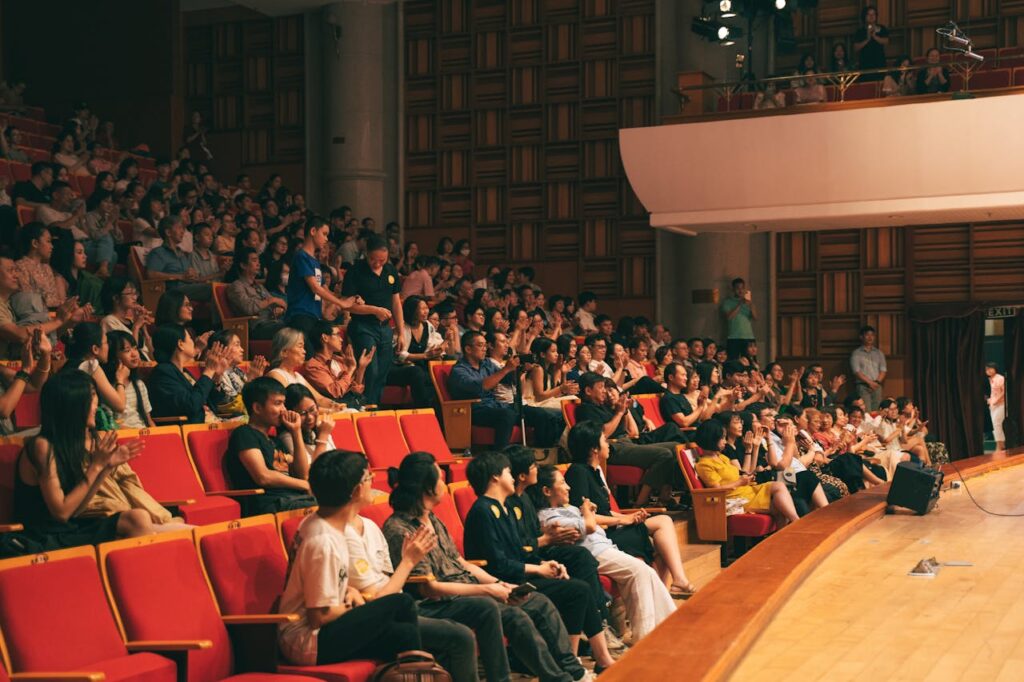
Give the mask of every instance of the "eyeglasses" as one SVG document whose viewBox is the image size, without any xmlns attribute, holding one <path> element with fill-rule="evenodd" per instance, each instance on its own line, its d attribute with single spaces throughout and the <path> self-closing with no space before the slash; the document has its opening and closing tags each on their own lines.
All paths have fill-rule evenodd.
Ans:
<svg viewBox="0 0 1024 682">
<path fill-rule="evenodd" d="M 299 411 L 297 413 L 301 418 L 305 418 L 307 416 L 317 414 L 319 409 L 317 405 L 314 405 L 309 408 L 305 410 Z"/>
<path fill-rule="evenodd" d="M 361 483 L 363 484 L 372 482 L 374 477 L 372 470 L 368 469 L 364 474 L 361 479 Z"/>
</svg>

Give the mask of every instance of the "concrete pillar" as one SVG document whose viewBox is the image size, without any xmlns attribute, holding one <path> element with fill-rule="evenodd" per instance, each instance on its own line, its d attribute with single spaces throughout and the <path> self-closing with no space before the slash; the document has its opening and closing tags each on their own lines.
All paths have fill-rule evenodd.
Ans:
<svg viewBox="0 0 1024 682">
<path fill-rule="evenodd" d="M 396 83 L 397 56 L 394 49 L 397 26 L 397 12 L 393 3 L 346 0 L 323 7 L 319 14 L 321 35 L 318 40 L 322 69 L 321 99 L 322 103 L 322 208 L 327 209 L 343 204 L 351 206 L 357 217 L 370 216 L 375 218 L 380 228 L 398 213 L 394 188 L 397 172 L 394 143 L 386 141 L 386 136 L 393 140 L 397 121 L 394 94 L 389 91 Z"/>
</svg>

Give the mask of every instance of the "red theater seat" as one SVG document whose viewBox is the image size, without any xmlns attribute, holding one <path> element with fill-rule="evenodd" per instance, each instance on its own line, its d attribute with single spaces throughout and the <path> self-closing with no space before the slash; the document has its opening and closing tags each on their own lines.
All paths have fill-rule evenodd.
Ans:
<svg viewBox="0 0 1024 682">
<path fill-rule="evenodd" d="M 447 483 L 465 480 L 465 470 L 469 458 L 456 457 L 450 450 L 433 409 L 417 409 L 397 412 L 402 431 L 410 451 L 430 452 L 448 472 Z"/>
<path fill-rule="evenodd" d="M 176 682 L 176 667 L 170 659 L 151 653 L 130 654 L 109 607 L 96 561 L 95 548 L 88 546 L 10 559 L 0 562 L 0 626 L 13 673 L 80 673 L 83 679 L 98 673 L 104 676 L 105 682 Z"/>
<path fill-rule="evenodd" d="M 1007 68 L 1000 68 L 996 69 L 979 71 L 972 74 L 969 83 L 970 90 L 975 90 L 992 89 L 1009 87 L 1011 82 L 1011 69 Z"/>
<path fill-rule="evenodd" d="M 295 535 L 300 524 L 307 516 L 311 515 L 317 511 L 319 507 L 310 507 L 308 508 L 278 512 L 275 516 L 275 520 L 284 546 L 290 556 L 292 549 Z"/>
<path fill-rule="evenodd" d="M 231 490 L 224 464 L 224 459 L 231 430 L 239 425 L 238 421 L 224 423 L 187 425 L 183 429 L 187 450 L 196 466 L 200 478 L 207 493 L 225 493 Z"/>
<path fill-rule="evenodd" d="M 16 467 L 17 460 L 23 446 L 22 439 L 14 437 L 0 438 L 0 532 L 22 529 L 13 523 L 13 499 L 14 481 L 17 474 Z"/>
<path fill-rule="evenodd" d="M 353 413 L 337 413 L 331 416 L 335 423 L 334 429 L 332 431 L 332 439 L 337 448 L 357 452 L 364 452 L 363 446 L 360 440 L 352 417 Z"/>
<path fill-rule="evenodd" d="M 387 490 L 387 468 L 392 467 L 399 467 L 403 458 L 410 452 L 404 438 L 398 420 L 393 411 L 378 411 L 354 414 L 353 420 L 365 453 L 374 471 L 374 487 L 381 490 Z"/>
<path fill-rule="evenodd" d="M 131 464 L 147 491 L 164 506 L 176 508 L 187 523 L 201 525 L 239 518 L 240 510 L 237 501 L 221 496 L 208 496 L 204 490 L 194 465 L 186 449 L 180 428 L 176 426 L 162 426 L 143 430 L 119 430 L 119 441 L 141 438 L 145 445 L 143 452 Z"/>
<path fill-rule="evenodd" d="M 770 533 L 776 529 L 774 520 L 769 514 L 749 513 L 726 515 L 725 499 L 727 491 L 723 489 L 705 487 L 696 474 L 691 458 L 697 456 L 693 453 L 688 453 L 684 445 L 679 445 L 675 451 L 693 500 L 694 515 L 698 536 L 701 540 L 711 542 L 716 541 L 723 542 L 733 537 L 761 537 Z"/>
<path fill-rule="evenodd" d="M 220 680 L 245 680 L 249 675 L 234 676 L 234 654 L 226 625 L 212 596 L 190 534 L 184 532 L 131 539 L 101 545 L 99 551 L 101 564 L 111 592 L 113 605 L 123 624 L 126 635 L 131 639 L 206 642 L 207 646 L 190 650 L 183 660 L 184 668 L 183 682 L 216 682 Z M 278 682 L 308 682 L 308 678 L 265 676 Z"/>
</svg>

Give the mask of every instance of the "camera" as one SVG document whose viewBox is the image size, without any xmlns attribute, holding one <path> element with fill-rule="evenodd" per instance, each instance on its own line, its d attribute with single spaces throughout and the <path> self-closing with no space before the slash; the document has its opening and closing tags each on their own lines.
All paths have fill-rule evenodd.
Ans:
<svg viewBox="0 0 1024 682">
<path fill-rule="evenodd" d="M 521 364 L 538 364 L 538 360 L 535 354 L 528 353 L 519 355 Z"/>
</svg>

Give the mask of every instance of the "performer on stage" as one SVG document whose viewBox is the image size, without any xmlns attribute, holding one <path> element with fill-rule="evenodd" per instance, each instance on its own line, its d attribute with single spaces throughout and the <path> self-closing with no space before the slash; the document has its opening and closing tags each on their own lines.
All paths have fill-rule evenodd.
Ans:
<svg viewBox="0 0 1024 682">
<path fill-rule="evenodd" d="M 286 325 L 302 331 L 306 338 L 307 360 L 311 355 L 316 344 L 312 336 L 315 324 L 323 319 L 322 308 L 324 300 L 346 310 L 363 302 L 357 297 L 337 297 L 324 286 L 321 265 L 318 259 L 318 250 L 322 253 L 328 243 L 329 224 L 321 218 L 312 218 L 306 224 L 303 231 L 304 242 L 301 248 L 297 249 L 293 257 L 287 289 L 287 302 Z"/>
<path fill-rule="evenodd" d="M 1005 451 L 1005 435 L 1003 429 L 1003 424 L 1005 417 L 1005 377 L 998 373 L 998 367 L 996 363 L 991 362 L 986 364 L 985 372 L 989 380 L 990 386 L 990 395 L 988 399 L 988 403 L 993 429 L 993 436 L 996 446 L 996 451 Z"/>
<path fill-rule="evenodd" d="M 347 336 L 352 346 L 355 357 L 361 357 L 363 352 L 375 347 L 376 351 L 364 377 L 364 397 L 367 404 L 379 405 L 389 370 L 392 366 L 395 353 L 403 351 L 404 318 L 400 295 L 401 287 L 397 270 L 388 261 L 388 244 L 382 237 L 375 235 L 367 239 L 365 259 L 356 262 L 347 272 L 344 279 L 342 292 L 344 296 L 357 298 L 359 302 L 351 308 L 351 321 L 348 327 Z M 393 316 L 395 322 L 393 331 L 389 323 Z"/>
</svg>

